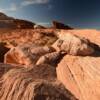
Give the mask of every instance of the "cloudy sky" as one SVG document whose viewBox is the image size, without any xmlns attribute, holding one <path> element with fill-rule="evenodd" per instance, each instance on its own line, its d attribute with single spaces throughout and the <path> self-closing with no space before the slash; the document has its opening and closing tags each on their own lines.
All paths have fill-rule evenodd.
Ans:
<svg viewBox="0 0 100 100">
<path fill-rule="evenodd" d="M 66 24 L 70 25 L 74 27 L 85 28 L 95 28 L 100 29 L 100 0 L 0 0 L 0 11 L 5 13 L 10 16 L 12 16 L 18 18 L 25 19 L 41 24 L 48 25 L 53 20 L 57 20 Z"/>
</svg>

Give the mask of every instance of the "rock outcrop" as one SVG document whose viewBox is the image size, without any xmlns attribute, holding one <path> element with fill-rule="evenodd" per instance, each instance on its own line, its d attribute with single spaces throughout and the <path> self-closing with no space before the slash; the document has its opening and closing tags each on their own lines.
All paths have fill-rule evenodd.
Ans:
<svg viewBox="0 0 100 100">
<path fill-rule="evenodd" d="M 3 13 L 0 12 L 0 28 L 4 28 L 13 29 L 27 29 L 25 28 L 30 29 L 30 28 L 33 29 L 34 27 L 35 23 L 25 20 L 17 19 L 13 18 L 8 16 Z"/>
<path fill-rule="evenodd" d="M 18 46 L 17 47 L 13 47 L 10 51 L 6 53 L 4 59 L 4 63 L 11 63 L 15 64 L 28 65 L 26 66 L 34 64 L 32 65 L 34 65 L 40 57 L 48 53 L 54 52 L 56 50 L 49 46 L 38 46 L 34 45 L 30 44 L 32 45 L 27 44 L 25 45 L 26 44 Z"/>
<path fill-rule="evenodd" d="M 56 41 L 53 45 L 54 48 L 58 51 L 62 51 L 68 53 L 66 54 L 75 55 L 80 55 L 85 56 L 93 54 L 94 50 L 90 45 L 91 44 L 90 41 L 84 38 L 81 38 L 75 35 L 70 34 L 66 34 L 66 35 L 63 36 L 65 37 L 62 37 Z"/>
<path fill-rule="evenodd" d="M 29 21 L 18 19 L 16 19 L 13 21 L 16 26 L 16 28 L 23 29 L 33 29 L 35 24 L 35 23 Z"/>
<path fill-rule="evenodd" d="M 33 55 L 35 55 L 39 56 L 39 57 L 48 53 L 55 52 L 56 51 L 53 47 L 49 46 L 39 46 L 31 47 L 30 45 L 30 51 L 31 51 Z"/>
<path fill-rule="evenodd" d="M 17 64 L 28 65 L 26 66 L 33 64 L 34 64 L 34 60 L 35 58 L 32 54 L 27 47 L 21 47 L 20 46 L 12 48 L 9 52 L 6 53 L 4 59 L 4 63 L 8 63 Z"/>
<path fill-rule="evenodd" d="M 23 68 L 19 69 L 13 69 L 8 72 L 3 76 L 1 81 L 0 82 L 0 100 L 33 100 L 31 99 L 38 100 L 77 100 L 69 91 L 64 88 L 62 84 L 58 81 L 50 80 L 51 79 L 47 80 L 42 80 L 44 79 L 52 77 L 51 74 L 48 73 L 44 75 L 42 75 L 42 79 L 41 80 L 41 75 L 40 75 L 34 71 L 33 71 L 35 67 L 31 68 L 33 69 L 27 69 Z M 37 67 L 38 68 L 37 72 L 38 71 L 42 70 Z M 33 75 L 37 75 L 38 76 L 37 78 Z M 44 70 L 47 70 L 48 68 L 48 67 L 47 65 L 47 69 Z M 49 73 L 52 73 L 52 71 L 50 70 L 51 72 Z M 43 72 L 40 74 L 44 74 Z M 17 92 L 16 90 L 17 88 Z"/>
<path fill-rule="evenodd" d="M 99 100 L 100 98 L 100 90 L 99 92 L 100 86 L 100 76 L 99 78 L 100 74 L 100 70 L 99 65 L 100 67 L 100 57 L 92 57 L 86 56 L 88 57 L 74 56 L 66 55 L 59 64 L 56 70 L 57 70 L 57 76 L 60 81 L 65 85 L 66 89 L 67 89 L 73 93 L 79 100 Z"/>
<path fill-rule="evenodd" d="M 49 64 L 53 66 L 56 66 L 59 62 L 63 56 L 64 54 L 61 52 L 52 52 L 54 53 L 49 53 L 44 55 L 40 57 L 36 64 L 36 65 L 45 64 Z"/>
<path fill-rule="evenodd" d="M 11 69 L 16 68 L 23 67 L 18 65 L 8 64 L 0 63 L 0 78 L 7 72 Z"/>
<path fill-rule="evenodd" d="M 53 28 L 56 29 L 63 29 L 72 30 L 73 28 L 69 26 L 59 22 L 55 21 L 53 21 Z"/>
</svg>

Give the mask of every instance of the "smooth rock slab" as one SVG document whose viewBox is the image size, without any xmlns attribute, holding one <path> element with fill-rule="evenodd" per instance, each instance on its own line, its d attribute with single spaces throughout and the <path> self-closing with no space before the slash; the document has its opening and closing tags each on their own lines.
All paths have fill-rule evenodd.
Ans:
<svg viewBox="0 0 100 100">
<path fill-rule="evenodd" d="M 90 57 L 86 56 L 88 57 L 72 56 L 66 55 L 63 59 L 58 65 L 57 70 L 56 68 L 57 74 L 58 81 L 59 80 L 63 83 L 66 88 L 67 89 L 73 93 L 79 100 L 100 100 L 100 57 Z"/>
</svg>

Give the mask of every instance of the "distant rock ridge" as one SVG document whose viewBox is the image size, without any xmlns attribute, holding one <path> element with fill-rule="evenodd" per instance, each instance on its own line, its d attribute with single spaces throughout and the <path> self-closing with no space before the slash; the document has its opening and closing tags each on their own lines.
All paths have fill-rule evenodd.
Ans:
<svg viewBox="0 0 100 100">
<path fill-rule="evenodd" d="M 34 23 L 30 21 L 20 19 L 16 19 L 12 17 L 10 17 L 5 14 L 1 12 L 0 13 L 0 28 L 12 28 L 10 29 L 15 28 L 23 29 L 28 28 L 34 28 L 35 23 Z"/>
<path fill-rule="evenodd" d="M 72 30 L 73 28 L 69 26 L 57 21 L 53 21 L 52 24 L 53 22 L 53 28 L 56 29 L 63 29 Z"/>
</svg>

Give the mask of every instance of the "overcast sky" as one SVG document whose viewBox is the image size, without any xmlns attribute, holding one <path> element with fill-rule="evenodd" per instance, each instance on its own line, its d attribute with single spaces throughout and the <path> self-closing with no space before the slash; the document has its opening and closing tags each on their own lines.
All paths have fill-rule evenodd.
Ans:
<svg viewBox="0 0 100 100">
<path fill-rule="evenodd" d="M 5 13 L 10 16 L 16 17 L 17 18 L 26 19 L 37 23 L 42 24 L 48 25 L 53 20 L 57 20 L 64 23 L 74 27 L 85 28 L 95 28 L 100 29 L 100 0 L 0 0 L 0 11 Z"/>
</svg>

